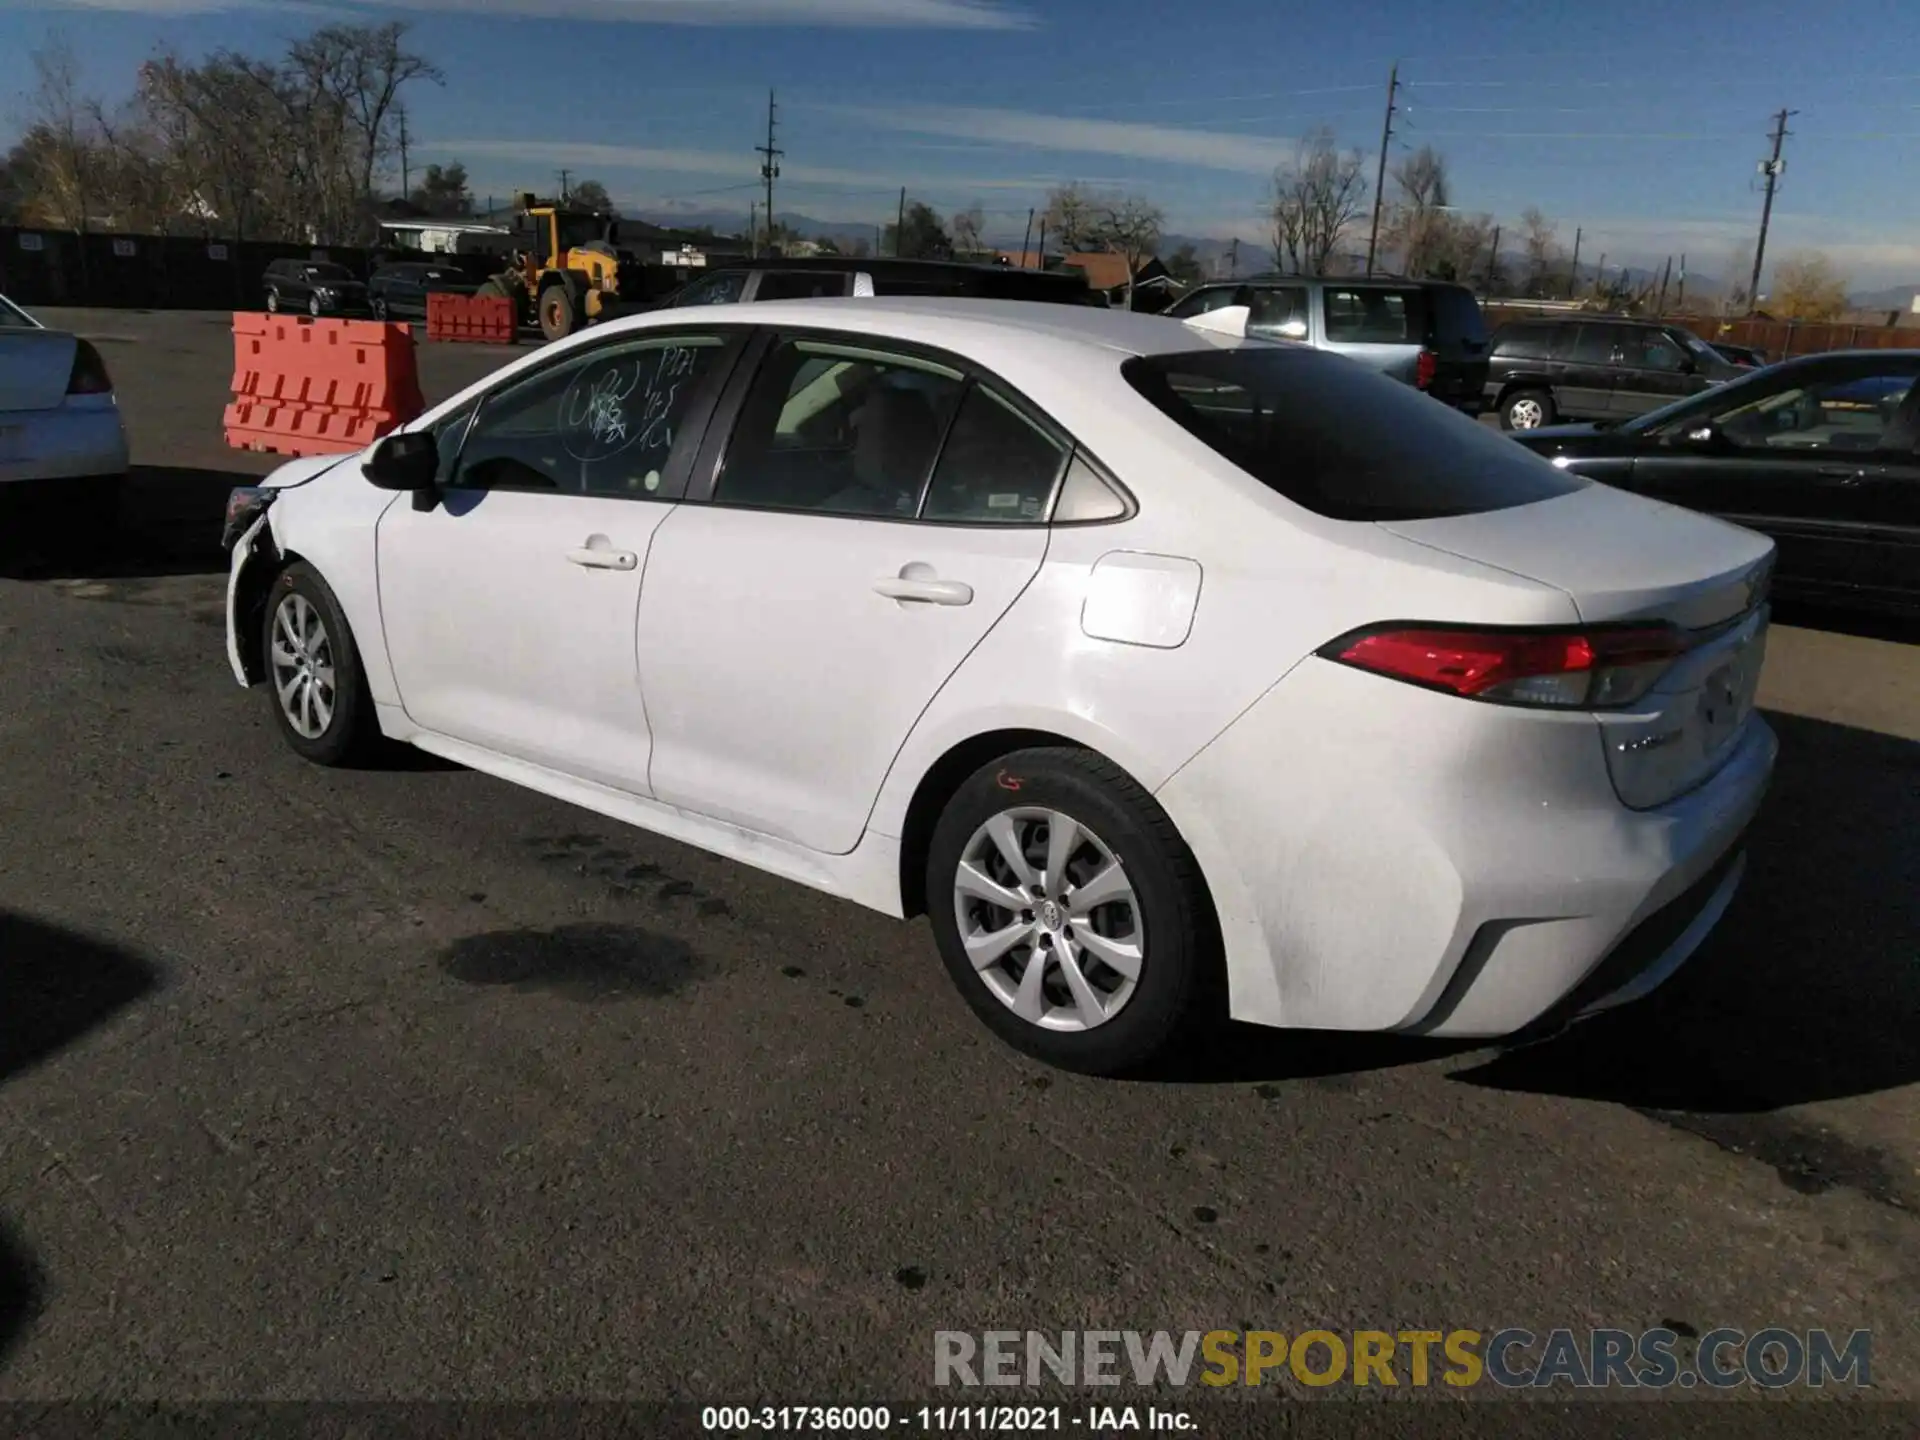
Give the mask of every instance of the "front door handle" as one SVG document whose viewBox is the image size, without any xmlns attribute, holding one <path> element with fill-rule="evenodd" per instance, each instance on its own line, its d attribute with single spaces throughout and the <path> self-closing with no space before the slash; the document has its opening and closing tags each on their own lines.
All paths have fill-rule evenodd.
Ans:
<svg viewBox="0 0 1920 1440">
<path fill-rule="evenodd" d="M 1864 469 L 1849 467 L 1823 467 L 1816 472 L 1818 478 L 1824 481 L 1845 485 L 1858 485 L 1864 477 Z"/>
<path fill-rule="evenodd" d="M 620 571 L 631 571 L 637 567 L 638 558 L 635 552 L 610 549 L 601 546 L 588 545 L 568 550 L 565 556 L 570 563 L 587 568 L 596 568 Z"/>
<path fill-rule="evenodd" d="M 950 606 L 964 606 L 972 603 L 973 588 L 961 582 L 918 577 L 904 573 L 897 576 L 885 577 L 875 582 L 873 588 L 878 594 L 903 602 L 914 602 Z M 906 569 L 924 568 L 911 566 Z"/>
</svg>

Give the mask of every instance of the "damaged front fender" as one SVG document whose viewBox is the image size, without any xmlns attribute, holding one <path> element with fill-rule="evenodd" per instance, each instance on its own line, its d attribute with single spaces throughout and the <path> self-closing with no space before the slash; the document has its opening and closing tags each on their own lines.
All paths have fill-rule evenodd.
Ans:
<svg viewBox="0 0 1920 1440">
<path fill-rule="evenodd" d="M 243 688 L 250 688 L 264 680 L 264 663 L 257 644 L 247 643 L 258 638 L 265 599 L 279 556 L 264 512 L 260 513 L 234 543 L 231 552 L 226 607 L 227 656 L 236 681 Z"/>
</svg>

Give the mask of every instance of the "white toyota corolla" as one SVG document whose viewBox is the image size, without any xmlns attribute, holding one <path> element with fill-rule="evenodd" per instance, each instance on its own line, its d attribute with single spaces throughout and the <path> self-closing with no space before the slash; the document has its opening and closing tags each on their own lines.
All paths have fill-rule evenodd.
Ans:
<svg viewBox="0 0 1920 1440">
<path fill-rule="evenodd" d="M 74 334 L 48 328 L 0 295 L 0 499 L 28 495 L 51 500 L 64 509 L 103 520 L 114 515 L 129 462 L 128 441 L 109 374 L 97 347 Z"/>
<path fill-rule="evenodd" d="M 531 353 L 360 455 L 295 461 L 230 501 L 229 661 L 242 685 L 262 684 L 292 749 L 323 765 L 346 762 L 383 736 L 889 913 L 929 914 L 945 964 L 975 1011 L 1009 1043 L 1060 1066 L 1110 1073 L 1143 1063 L 1217 1000 L 1236 1019 L 1273 1026 L 1482 1037 L 1538 1032 L 1652 990 L 1693 952 L 1730 902 L 1777 745 L 1753 704 L 1766 634 L 1770 540 L 1572 476 L 1414 390 L 1340 357 L 1238 334 L 1244 310 L 1184 322 L 1113 311 L 979 301 L 836 299 L 669 311 L 611 324 Z"/>
</svg>

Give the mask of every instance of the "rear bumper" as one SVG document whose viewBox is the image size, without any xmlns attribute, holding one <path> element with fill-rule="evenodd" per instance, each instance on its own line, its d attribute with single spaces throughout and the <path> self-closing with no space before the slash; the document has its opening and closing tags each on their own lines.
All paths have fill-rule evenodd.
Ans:
<svg viewBox="0 0 1920 1440">
<path fill-rule="evenodd" d="M 1643 994 L 1672 974 L 1709 933 L 1739 882 L 1737 851 L 1769 785 L 1778 742 L 1756 714 L 1717 774 L 1672 804 L 1636 813 L 1620 803 L 1607 772 L 1599 727 L 1590 715 L 1500 710 L 1396 684 L 1321 661 L 1307 661 L 1158 792 L 1200 861 L 1220 916 L 1234 1018 L 1274 1026 L 1483 1038 L 1505 1037 Z"/>
<path fill-rule="evenodd" d="M 45 411 L 0 413 L 0 485 L 124 475 L 129 465 L 129 447 L 118 406 L 85 406 L 75 403 Z"/>
</svg>

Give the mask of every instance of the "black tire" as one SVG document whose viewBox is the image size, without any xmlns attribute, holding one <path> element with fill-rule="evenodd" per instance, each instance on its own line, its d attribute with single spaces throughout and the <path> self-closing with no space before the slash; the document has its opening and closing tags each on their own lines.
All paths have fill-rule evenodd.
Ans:
<svg viewBox="0 0 1920 1440">
<path fill-rule="evenodd" d="M 538 309 L 540 327 L 544 337 L 549 341 L 564 339 L 574 333 L 577 326 L 577 311 L 572 297 L 564 285 L 553 285 L 540 294 Z"/>
<path fill-rule="evenodd" d="M 323 314 L 323 307 L 320 298 L 316 295 L 311 297 L 308 306 L 309 314 L 314 318 L 321 318 Z"/>
<path fill-rule="evenodd" d="M 1513 391 L 1502 398 L 1499 408 L 1499 422 L 1502 429 L 1508 431 L 1525 430 L 1554 425 L 1557 420 L 1557 408 L 1550 393 L 1544 390 L 1528 388 Z M 1533 411 L 1523 407 L 1537 406 L 1538 419 L 1530 423 L 1522 423 Z M 1521 407 L 1523 413 L 1517 418 L 1515 413 L 1517 407 Z"/>
<path fill-rule="evenodd" d="M 277 291 L 269 290 L 266 299 L 267 312 L 275 314 L 279 313 L 281 308 L 281 301 Z"/>
<path fill-rule="evenodd" d="M 978 1017 L 1011 1047 L 1057 1068 L 1094 1075 L 1130 1074 L 1163 1057 L 1208 1016 L 1220 970 L 1218 931 L 1199 867 L 1169 818 L 1147 792 L 1111 762 L 1089 751 L 1059 746 L 1018 751 L 983 767 L 959 787 L 941 815 L 930 843 L 925 895 L 936 941 L 952 979 Z M 1007 811 L 1058 810 L 1091 832 L 1126 872 L 1137 907 L 1132 926 L 1145 937 L 1133 991 L 1105 1021 L 1076 1031 L 1053 1030 L 1015 1014 L 974 967 L 963 942 L 955 884 L 961 862 L 982 825 Z M 1035 950 L 1015 948 L 1008 964 L 1023 971 Z M 1050 980 L 1059 967 L 1050 961 Z"/>
<path fill-rule="evenodd" d="M 371 301 L 371 311 L 374 319 L 385 324 L 389 319 L 389 307 L 385 297 L 377 296 Z"/>
<path fill-rule="evenodd" d="M 333 767 L 365 761 L 379 744 L 380 732 L 356 644 L 336 597 L 316 570 L 298 560 L 278 573 L 270 588 L 260 637 L 262 665 L 268 702 L 278 730 L 295 753 L 316 764 Z M 331 716 L 317 735 L 302 734 L 289 717 L 280 697 L 275 647 L 276 628 L 282 608 L 297 596 L 316 614 L 322 627 L 334 678 Z"/>
</svg>

